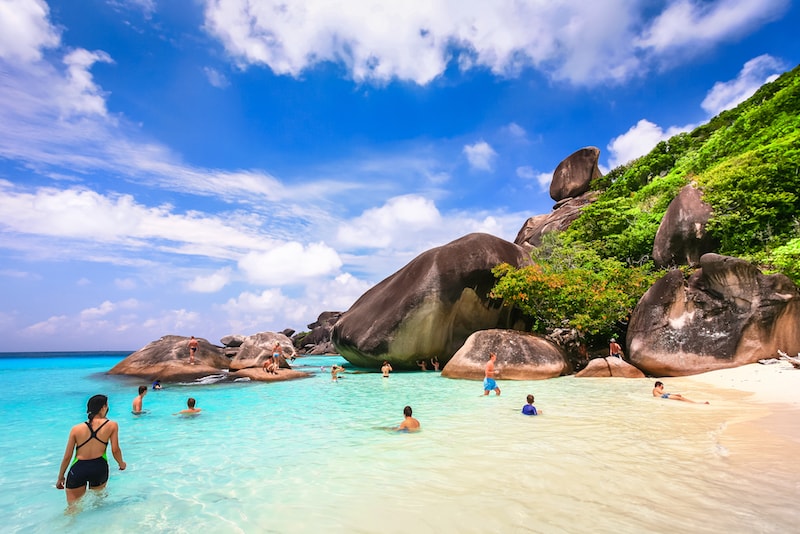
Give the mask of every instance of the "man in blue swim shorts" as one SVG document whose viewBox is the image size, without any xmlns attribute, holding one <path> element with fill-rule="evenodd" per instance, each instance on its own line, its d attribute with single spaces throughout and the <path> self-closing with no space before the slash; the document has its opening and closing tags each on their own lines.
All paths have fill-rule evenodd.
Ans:
<svg viewBox="0 0 800 534">
<path fill-rule="evenodd" d="M 483 385 L 484 389 L 484 396 L 489 395 L 489 392 L 493 390 L 499 396 L 501 392 L 496 383 L 495 378 L 499 373 L 494 366 L 496 359 L 496 354 L 492 352 L 485 368 L 485 376 Z"/>
<path fill-rule="evenodd" d="M 693 403 L 699 403 L 689 399 L 680 394 L 672 393 L 668 393 L 664 392 L 664 384 L 660 381 L 655 381 L 654 388 L 652 393 L 654 397 L 660 397 L 666 399 L 676 400 Z M 709 404 L 708 400 L 703 404 Z"/>
</svg>

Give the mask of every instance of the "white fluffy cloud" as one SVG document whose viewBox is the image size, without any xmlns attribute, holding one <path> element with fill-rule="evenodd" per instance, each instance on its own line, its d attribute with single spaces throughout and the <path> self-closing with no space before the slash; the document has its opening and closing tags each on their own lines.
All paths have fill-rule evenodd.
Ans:
<svg viewBox="0 0 800 534">
<path fill-rule="evenodd" d="M 764 84 L 775 80 L 786 67 L 783 62 L 769 55 L 765 54 L 752 59 L 745 64 L 735 79 L 725 82 L 717 82 L 709 92 L 700 106 L 711 115 L 715 115 L 725 110 L 733 108 L 754 94 L 756 90 Z"/>
<path fill-rule="evenodd" d="M 287 3 L 281 0 L 205 0 L 205 27 L 240 65 L 264 64 L 277 73 L 296 77 L 316 64 L 328 61 L 344 65 L 356 81 L 408 80 L 424 85 L 442 74 L 451 62 L 463 70 L 481 67 L 501 76 L 513 76 L 526 66 L 539 69 L 555 78 L 581 84 L 625 80 L 647 69 L 649 60 L 668 59 L 675 49 L 703 49 L 742 34 L 779 16 L 788 7 L 788 0 L 714 0 L 667 0 L 661 12 L 654 12 L 654 4 L 646 0 L 607 0 L 603 2 L 586 2 L 582 0 L 496 0 L 488 3 L 482 0 L 306 0 Z"/>
<path fill-rule="evenodd" d="M 262 252 L 251 252 L 243 256 L 238 263 L 240 269 L 250 283 L 272 286 L 279 286 L 297 283 L 312 278 L 322 277 L 336 272 L 342 265 L 342 261 L 335 250 L 323 243 L 313 243 L 307 246 L 294 242 L 287 242 Z"/>
<path fill-rule="evenodd" d="M 465 145 L 463 148 L 463 152 L 472 168 L 491 172 L 493 163 L 497 155 L 496 151 L 486 142 L 482 140 L 471 145 Z"/>
<path fill-rule="evenodd" d="M 58 46 L 60 39 L 60 33 L 49 22 L 49 8 L 44 0 L 0 0 L 0 58 L 15 62 L 29 62 L 39 60 L 42 55 L 42 49 Z"/>
<path fill-rule="evenodd" d="M 346 247 L 381 248 L 390 248 L 408 244 L 409 236 L 413 239 L 416 232 L 441 224 L 441 215 L 432 200 L 416 195 L 407 195 L 390 199 L 382 206 L 368 210 L 358 217 L 341 225 L 337 233 L 337 241 Z"/>
<path fill-rule="evenodd" d="M 660 142 L 669 138 L 679 133 L 693 129 L 695 125 L 688 125 L 680 127 L 674 126 L 664 130 L 659 126 L 643 118 L 625 133 L 611 140 L 607 148 L 610 152 L 609 161 L 609 166 L 613 168 L 626 163 L 646 154 Z"/>
<path fill-rule="evenodd" d="M 232 271 L 230 267 L 225 267 L 209 274 L 196 276 L 187 286 L 189 290 L 202 293 L 213 293 L 218 291 L 224 287 L 230 282 Z"/>
<path fill-rule="evenodd" d="M 553 173 L 544 173 L 536 172 L 531 166 L 521 166 L 516 169 L 517 176 L 527 181 L 535 182 L 542 191 L 548 190 L 552 181 Z"/>
<path fill-rule="evenodd" d="M 664 54 L 677 50 L 701 49 L 709 45 L 737 37 L 780 16 L 788 8 L 789 0 L 719 0 L 713 1 L 687 0 L 668 1 L 664 10 L 654 21 L 637 42 L 638 46 Z"/>
</svg>

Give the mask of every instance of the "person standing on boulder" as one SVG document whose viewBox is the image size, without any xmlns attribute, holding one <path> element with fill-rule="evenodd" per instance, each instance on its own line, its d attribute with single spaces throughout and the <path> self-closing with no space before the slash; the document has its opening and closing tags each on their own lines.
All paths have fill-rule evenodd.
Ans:
<svg viewBox="0 0 800 534">
<path fill-rule="evenodd" d="M 623 355 L 621 346 L 617 343 L 615 338 L 611 338 L 609 348 L 609 355 L 612 357 L 616 357 L 622 359 Z"/>
<path fill-rule="evenodd" d="M 191 337 L 188 343 L 188 347 L 190 352 L 189 364 L 195 364 L 195 354 L 198 348 L 198 342 L 194 336 Z"/>
<path fill-rule="evenodd" d="M 483 384 L 484 390 L 484 396 L 489 395 L 490 390 L 494 390 L 497 396 L 499 396 L 501 392 L 500 388 L 496 384 L 495 378 L 499 373 L 495 368 L 496 354 L 492 352 L 486 365 L 485 372 L 485 376 Z"/>
</svg>

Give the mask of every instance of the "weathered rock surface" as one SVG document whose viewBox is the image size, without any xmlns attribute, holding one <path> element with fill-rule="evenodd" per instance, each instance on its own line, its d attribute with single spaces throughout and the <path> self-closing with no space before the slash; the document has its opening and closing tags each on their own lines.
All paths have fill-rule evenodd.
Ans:
<svg viewBox="0 0 800 534">
<path fill-rule="evenodd" d="M 613 357 L 606 357 L 602 358 L 595 358 L 589 361 L 586 367 L 574 375 L 577 377 L 613 377 L 636 378 L 644 378 L 645 376 L 642 371 L 630 364 L 619 358 Z"/>
<path fill-rule="evenodd" d="M 473 333 L 445 366 L 441 372 L 442 377 L 479 380 L 483 379 L 490 352 L 497 354 L 495 368 L 499 371 L 498 380 L 535 380 L 551 378 L 571 373 L 571 368 L 563 351 L 556 345 L 538 336 L 514 330 L 491 329 Z"/>
<path fill-rule="evenodd" d="M 594 201 L 599 193 L 590 191 L 574 198 L 567 199 L 559 203 L 551 213 L 533 216 L 528 219 L 518 233 L 513 243 L 526 247 L 539 247 L 542 243 L 542 238 L 545 233 L 556 231 L 564 231 L 579 217 L 582 209 Z"/>
<path fill-rule="evenodd" d="M 629 361 L 647 374 L 655 376 L 686 376 L 712 370 L 739 366 L 774 356 L 778 350 L 792 354 L 800 351 L 800 290 L 784 275 L 764 275 L 756 268 L 743 260 L 714 254 L 706 254 L 699 259 L 701 267 L 685 283 L 680 270 L 674 269 L 658 281 L 645 293 L 632 314 L 627 333 L 627 352 Z"/>
<path fill-rule="evenodd" d="M 575 152 L 562 161 L 557 167 L 554 172 L 550 187 L 550 195 L 553 200 L 558 201 L 572 197 L 577 197 L 587 192 L 593 179 L 603 176 L 598 166 L 600 150 L 595 147 L 586 147 Z"/>
<path fill-rule="evenodd" d="M 717 248 L 717 243 L 706 231 L 706 226 L 712 214 L 711 206 L 703 202 L 701 192 L 690 185 L 686 185 L 669 205 L 655 236 L 652 255 L 656 265 L 660 267 L 682 265 L 697 266 L 703 254 L 712 252 Z"/>
<path fill-rule="evenodd" d="M 327 311 L 320 314 L 316 322 L 307 325 L 310 331 L 306 334 L 302 335 L 298 334 L 292 340 L 299 353 L 312 355 L 331 354 L 337 353 L 331 339 L 331 335 L 334 325 L 342 315 L 342 312 Z"/>
<path fill-rule="evenodd" d="M 221 338 L 220 341 L 224 347 L 229 348 L 236 348 L 240 347 L 243 343 L 246 336 L 239 334 L 234 334 L 232 335 L 227 335 Z"/>
<path fill-rule="evenodd" d="M 290 358 L 297 353 L 290 339 L 283 334 L 272 332 L 262 332 L 245 338 L 234 358 L 230 360 L 230 370 L 239 370 L 247 368 L 262 368 L 265 361 L 272 356 L 275 343 L 279 343 L 282 349 L 282 355 L 279 359 L 279 366 L 283 369 L 291 369 L 285 358 Z"/>
<path fill-rule="evenodd" d="M 229 359 L 223 356 L 221 347 L 216 346 L 201 338 L 197 338 L 198 344 L 198 349 L 195 355 L 196 365 L 189 364 L 189 351 L 188 346 L 189 338 L 184 336 L 169 335 L 152 342 L 140 350 L 133 353 L 109 370 L 109 374 L 136 376 L 153 380 L 157 379 L 167 382 L 191 380 L 219 372 L 220 370 L 228 367 Z"/>
<path fill-rule="evenodd" d="M 530 264 L 530 258 L 522 247 L 488 234 L 474 233 L 423 253 L 400 270 L 378 284 L 362 295 L 334 326 L 331 337 L 338 352 L 351 363 L 359 367 L 378 368 L 387 359 L 396 370 L 417 370 L 416 360 L 428 360 L 436 356 L 444 365 L 474 331 L 490 328 L 525 328 L 510 312 L 488 298 L 489 292 L 495 283 L 491 269 L 503 261 L 517 267 Z"/>
<path fill-rule="evenodd" d="M 229 379 L 233 379 L 248 378 L 255 381 L 268 382 L 278 382 L 311 377 L 312 374 L 292 369 L 279 369 L 277 374 L 270 374 L 259 368 L 247 368 L 235 371 L 228 374 Z"/>
</svg>

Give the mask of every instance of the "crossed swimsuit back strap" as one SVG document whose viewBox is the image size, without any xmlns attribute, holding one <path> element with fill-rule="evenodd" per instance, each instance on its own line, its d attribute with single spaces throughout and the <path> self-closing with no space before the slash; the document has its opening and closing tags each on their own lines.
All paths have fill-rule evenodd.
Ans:
<svg viewBox="0 0 800 534">
<path fill-rule="evenodd" d="M 109 443 L 103 441 L 97 436 L 97 432 L 99 432 L 109 421 L 108 419 L 100 425 L 96 430 L 92 428 L 90 421 L 85 422 L 90 431 L 90 437 L 81 444 L 77 445 L 76 449 L 81 447 L 86 444 L 93 439 L 95 439 L 106 446 Z"/>
</svg>

